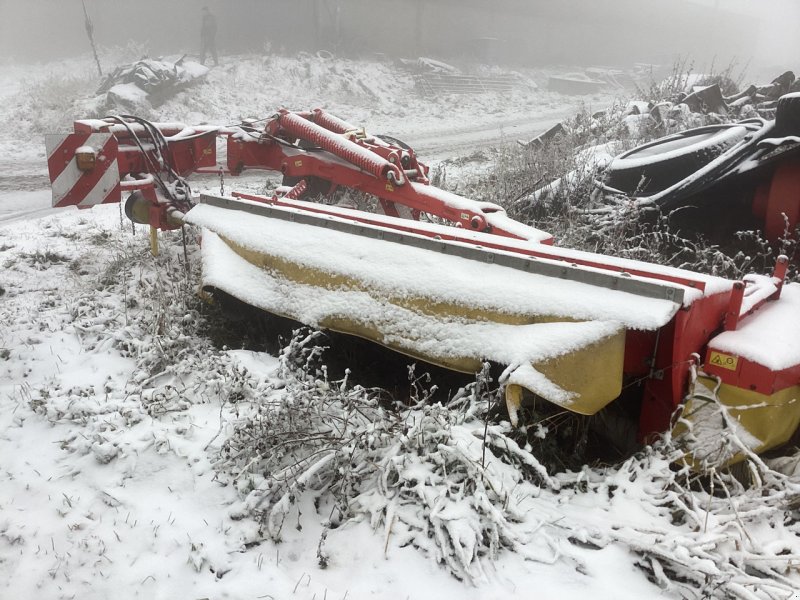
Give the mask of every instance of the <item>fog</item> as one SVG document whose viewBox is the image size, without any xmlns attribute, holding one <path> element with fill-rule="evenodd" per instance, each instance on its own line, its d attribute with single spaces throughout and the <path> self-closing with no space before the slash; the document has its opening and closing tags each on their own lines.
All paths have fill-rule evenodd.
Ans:
<svg viewBox="0 0 800 600">
<path fill-rule="evenodd" d="M 116 46 L 129 47 L 131 55 L 198 54 L 201 7 L 207 4 L 216 15 L 219 25 L 217 41 L 221 53 L 317 51 L 323 49 L 340 55 L 406 57 L 425 55 L 446 60 L 472 58 L 508 65 L 601 65 L 624 67 L 636 62 L 668 64 L 680 57 L 692 59 L 698 68 L 712 63 L 720 68 L 733 63 L 751 70 L 794 69 L 800 54 L 800 37 L 795 34 L 800 20 L 800 0 L 448 0 L 138 0 L 134 3 L 120 0 L 85 0 L 103 63 L 103 51 Z M 90 52 L 81 0 L 0 0 L 0 53 L 6 62 L 46 61 Z"/>
</svg>

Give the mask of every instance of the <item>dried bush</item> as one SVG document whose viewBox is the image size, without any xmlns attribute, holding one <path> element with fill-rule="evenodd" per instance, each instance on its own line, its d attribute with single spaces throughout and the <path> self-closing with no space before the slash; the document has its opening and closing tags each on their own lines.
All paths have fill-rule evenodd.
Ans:
<svg viewBox="0 0 800 600">
<path fill-rule="evenodd" d="M 311 497 L 327 528 L 338 528 L 349 521 L 365 519 L 401 544 L 417 547 L 445 565 L 457 578 L 474 582 L 483 578 L 482 558 L 496 558 L 502 549 L 510 549 L 534 559 L 543 558 L 526 547 L 513 525 L 523 519 L 512 491 L 524 480 L 555 489 L 560 485 L 533 456 L 511 438 L 507 427 L 484 420 L 497 390 L 490 390 L 485 374 L 453 397 L 447 405 L 428 403 L 429 392 L 411 372 L 413 395 L 412 406 L 388 403 L 379 391 L 351 385 L 348 380 L 328 381 L 325 368 L 317 363 L 320 349 L 314 345 L 317 334 L 310 332 L 294 338 L 281 355 L 280 388 L 269 394 L 250 412 L 243 413 L 220 451 L 217 467 L 232 474 L 245 498 L 235 517 L 256 516 L 266 534 L 277 541 L 290 515 L 299 519 L 303 495 Z"/>
<path fill-rule="evenodd" d="M 237 418 L 219 452 L 215 468 L 235 480 L 244 499 L 231 513 L 235 519 L 256 518 L 263 534 L 279 542 L 286 525 L 302 529 L 304 519 L 318 519 L 324 527 L 317 558 L 324 569 L 330 558 L 323 546 L 331 531 L 365 520 L 384 537 L 386 546 L 413 546 L 436 560 L 461 580 L 476 583 L 486 580 L 488 563 L 507 551 L 537 562 L 563 561 L 584 573 L 580 551 L 621 545 L 639 557 L 636 564 L 663 590 L 691 599 L 767 599 L 785 597 L 796 583 L 795 567 L 800 557 L 800 482 L 776 469 L 800 468 L 800 454 L 781 465 L 772 465 L 750 452 L 730 427 L 725 442 L 746 455 L 747 485 L 732 470 L 711 468 L 697 472 L 682 461 L 692 435 L 674 439 L 669 434 L 618 465 L 549 472 L 506 423 L 487 420 L 496 393 L 485 373 L 443 405 L 426 403 L 426 388 L 417 386 L 416 404 L 389 403 L 377 391 L 352 385 L 347 378 L 330 382 L 319 360 L 318 334 L 307 331 L 294 338 L 283 353 L 277 383 L 237 409 Z M 618 503 L 634 503 L 649 517 L 620 524 L 612 515 Z M 572 503 L 610 514 L 608 519 L 582 517 L 580 511 L 567 510 Z M 547 516 L 556 505 L 562 507 L 557 519 Z"/>
</svg>

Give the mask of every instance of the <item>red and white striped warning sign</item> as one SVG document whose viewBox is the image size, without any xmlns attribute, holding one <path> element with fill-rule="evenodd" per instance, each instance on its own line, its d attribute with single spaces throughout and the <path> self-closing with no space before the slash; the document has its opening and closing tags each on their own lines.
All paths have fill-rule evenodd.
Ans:
<svg viewBox="0 0 800 600">
<path fill-rule="evenodd" d="M 111 133 L 71 133 L 73 134 L 47 135 L 45 140 L 47 149 L 49 174 L 52 187 L 53 207 L 62 207 L 74 205 L 86 207 L 104 203 L 121 202 L 120 176 L 117 158 L 118 146 L 116 138 Z M 77 164 L 76 151 L 86 147 L 91 148 L 96 156 L 94 167 L 86 171 L 81 171 Z"/>
</svg>

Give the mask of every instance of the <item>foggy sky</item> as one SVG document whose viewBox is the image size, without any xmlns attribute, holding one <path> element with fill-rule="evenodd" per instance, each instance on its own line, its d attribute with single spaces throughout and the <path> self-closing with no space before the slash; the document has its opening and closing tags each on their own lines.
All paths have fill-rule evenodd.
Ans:
<svg viewBox="0 0 800 600">
<path fill-rule="evenodd" d="M 681 55 L 722 65 L 734 59 L 753 68 L 800 69 L 800 37 L 796 32 L 800 23 L 800 0 L 306 0 L 136 0 L 85 0 L 103 62 L 103 48 L 131 45 L 131 51 L 152 55 L 198 53 L 200 10 L 206 4 L 216 13 L 219 23 L 218 47 L 223 54 L 265 51 L 265 44 L 278 51 L 327 49 L 340 54 L 367 56 L 379 54 L 412 58 L 421 55 L 453 60 L 471 55 L 510 65 L 532 66 L 546 64 L 629 66 L 625 62 L 668 62 Z M 20 63 L 69 57 L 89 53 L 81 0 L 0 0 L 0 61 Z"/>
</svg>

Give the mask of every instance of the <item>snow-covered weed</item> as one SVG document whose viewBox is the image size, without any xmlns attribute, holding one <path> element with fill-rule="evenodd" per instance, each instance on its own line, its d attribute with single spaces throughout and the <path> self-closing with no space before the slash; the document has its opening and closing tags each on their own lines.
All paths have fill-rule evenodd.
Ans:
<svg viewBox="0 0 800 600">
<path fill-rule="evenodd" d="M 102 105 L 94 102 L 95 91 L 102 80 L 90 55 L 68 59 L 53 64 L 51 69 L 39 72 L 21 81 L 19 90 L 10 100 L 12 107 L 6 116 L 7 122 L 5 126 L 19 133 L 19 137 L 39 138 L 43 135 L 71 130 L 73 120 L 105 116 Z M 105 76 L 117 66 L 135 61 L 147 56 L 146 46 L 129 40 L 126 46 L 100 47 L 99 53 Z"/>
<path fill-rule="evenodd" d="M 665 131 L 653 122 L 648 130 L 639 130 L 637 137 L 632 137 L 620 125 L 630 104 L 621 101 L 603 113 L 591 114 L 584 109 L 562 124 L 562 131 L 551 139 L 522 147 L 508 147 L 497 151 L 493 157 L 493 167 L 458 192 L 481 199 L 498 202 L 505 207 L 511 217 L 550 232 L 559 245 L 604 254 L 621 256 L 731 278 L 738 278 L 750 272 L 770 272 L 780 254 L 790 257 L 787 281 L 797 279 L 798 250 L 797 235 L 787 229 L 779 240 L 769 243 L 759 230 L 734 231 L 731 235 L 716 233 L 715 239 L 693 229 L 690 217 L 681 214 L 681 208 L 664 214 L 656 206 L 644 204 L 605 187 L 601 181 L 602 170 L 614 156 L 634 146 L 664 135 Z M 704 123 L 686 122 L 674 126 L 683 129 Z M 733 69 L 732 65 L 719 76 L 725 79 Z M 694 217 L 703 220 L 714 219 L 715 215 Z M 676 82 L 686 80 L 676 75 Z"/>
<path fill-rule="evenodd" d="M 699 69 L 689 57 L 681 57 L 672 64 L 669 74 L 660 78 L 651 77 L 647 85 L 637 88 L 638 95 L 644 100 L 655 103 L 665 100 L 675 100 L 688 93 L 696 86 L 719 85 L 723 96 L 731 96 L 737 93 L 746 75 L 747 65 L 741 65 L 735 60 L 730 61 L 726 66 L 719 68 L 713 63 L 706 69 Z"/>
<path fill-rule="evenodd" d="M 44 134 L 62 131 L 71 126 L 73 120 L 96 115 L 83 114 L 78 99 L 83 98 L 92 93 L 97 83 L 97 77 L 85 68 L 51 72 L 39 78 L 24 81 L 19 92 L 14 99 L 15 104 L 9 119 L 15 123 L 17 128 L 21 125 L 27 135 L 39 137 Z"/>
<path fill-rule="evenodd" d="M 429 404 L 417 395 L 410 406 L 386 402 L 380 391 L 349 384 L 348 376 L 339 381 L 328 381 L 325 368 L 316 363 L 320 349 L 314 345 L 316 333 L 295 338 L 281 356 L 280 385 L 249 410 L 244 409 L 220 452 L 217 467 L 231 474 L 245 498 L 234 512 L 236 518 L 257 517 L 265 534 L 278 541 L 288 521 L 300 523 L 302 498 L 311 496 L 319 517 L 330 530 L 340 527 L 350 521 L 368 519 L 374 528 L 401 546 L 411 545 L 434 557 L 459 578 L 475 582 L 483 578 L 483 560 L 496 558 L 504 548 L 532 556 L 513 524 L 524 519 L 515 490 L 524 481 L 543 487 L 558 488 L 558 484 L 535 458 L 510 438 L 508 425 L 486 423 L 485 419 L 492 397 L 480 381 L 457 394 L 448 405 Z"/>
<path fill-rule="evenodd" d="M 744 485 L 727 470 L 711 469 L 699 473 L 682 464 L 682 443 L 667 436 L 618 465 L 550 473 L 529 448 L 521 446 L 507 424 L 487 418 L 494 397 L 483 374 L 446 403 L 387 403 L 379 391 L 352 385 L 348 378 L 328 381 L 314 332 L 305 332 L 291 342 L 282 355 L 279 378 L 260 395 L 240 404 L 215 463 L 221 475 L 236 484 L 244 500 L 230 512 L 234 519 L 256 518 L 264 535 L 280 542 L 287 527 L 302 528 L 309 517 L 323 524 L 323 535 L 366 519 L 388 547 L 411 546 L 428 555 L 458 578 L 476 584 L 486 580 L 489 564 L 506 552 L 539 562 L 563 561 L 581 571 L 580 550 L 622 546 L 638 557 L 637 565 L 668 594 L 687 599 L 768 599 L 785 597 L 796 583 L 800 552 L 800 482 L 752 453 L 747 453 L 750 484 Z M 608 517 L 587 520 L 574 506 L 589 506 Z M 320 540 L 317 557 L 323 569 L 331 559 Z M 800 454 L 791 466 L 781 463 L 782 470 L 800 469 Z M 622 522 L 616 510 L 628 511 Z M 560 517 L 548 516 L 558 506 Z"/>
<path fill-rule="evenodd" d="M 162 413 L 177 406 L 185 409 L 189 404 L 187 396 L 203 398 L 203 392 L 214 386 L 214 374 L 228 366 L 228 360 L 214 358 L 218 353 L 208 341 L 199 341 L 196 336 L 203 308 L 195 293 L 194 279 L 187 267 L 180 243 L 175 237 L 162 236 L 162 251 L 160 257 L 152 257 L 147 251 L 143 236 L 139 238 L 122 231 L 99 230 L 85 237 L 94 241 L 95 256 L 45 258 L 33 253 L 29 260 L 31 269 L 45 269 L 69 261 L 70 279 L 81 282 L 82 292 L 74 295 L 66 307 L 54 301 L 48 305 L 54 310 L 65 310 L 69 328 L 75 331 L 84 353 L 106 353 L 132 360 L 135 366 L 130 380 L 120 386 L 120 381 L 109 379 L 104 385 L 74 386 L 65 389 L 58 385 L 30 390 L 29 404 L 49 421 L 83 423 L 91 430 L 96 426 L 107 432 L 141 421 L 148 414 Z M 94 447 L 90 436 L 79 436 L 64 443 L 66 448 L 79 444 L 87 450 Z M 207 377 L 195 380 L 197 372 L 203 372 Z"/>
</svg>

